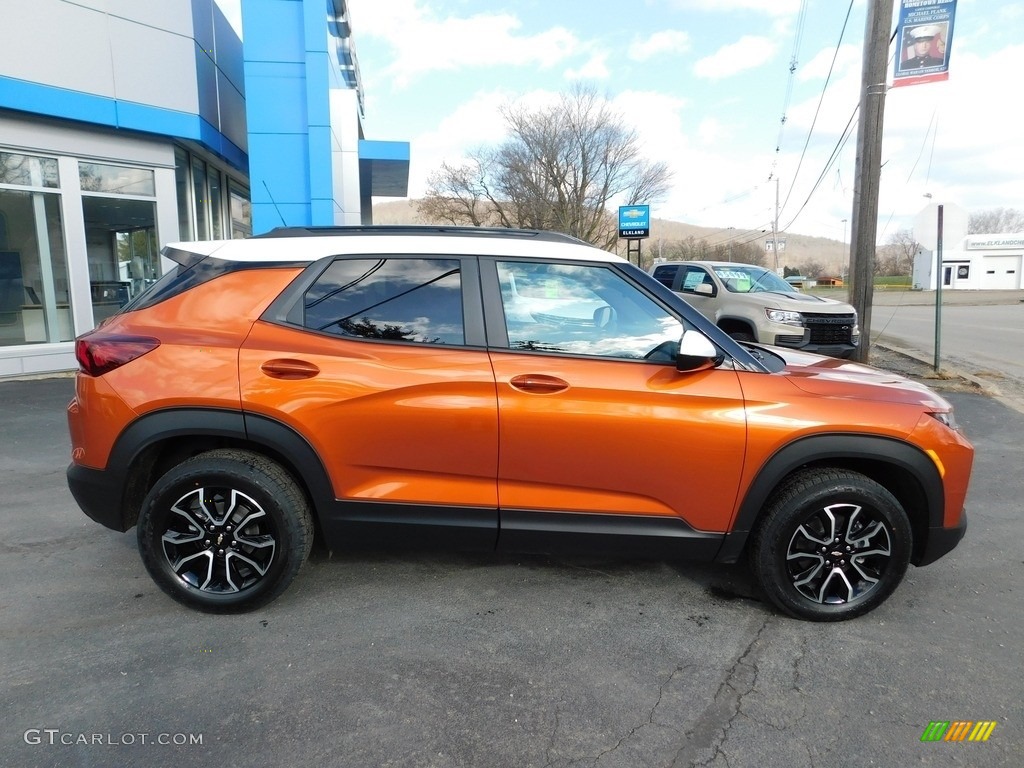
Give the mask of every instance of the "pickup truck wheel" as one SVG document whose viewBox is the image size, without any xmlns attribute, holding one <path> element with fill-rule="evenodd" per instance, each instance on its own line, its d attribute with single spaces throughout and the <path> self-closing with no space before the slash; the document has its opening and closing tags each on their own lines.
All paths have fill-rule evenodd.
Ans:
<svg viewBox="0 0 1024 768">
<path fill-rule="evenodd" d="M 144 500 L 138 523 L 138 542 L 144 564 L 157 585 L 171 597 L 190 607 L 209 612 L 234 612 L 254 609 L 274 599 L 291 583 L 311 550 L 314 529 L 307 500 L 290 475 L 279 465 L 258 454 L 239 450 L 212 450 L 182 462 L 157 481 Z"/>
<path fill-rule="evenodd" d="M 753 574 L 770 600 L 783 611 L 795 617 L 817 621 L 839 621 L 859 616 L 877 607 L 895 590 L 906 572 L 911 552 L 912 534 L 908 518 L 896 498 L 881 485 L 857 472 L 834 469 L 813 469 L 797 475 L 775 495 L 753 539 L 749 555 Z"/>
</svg>

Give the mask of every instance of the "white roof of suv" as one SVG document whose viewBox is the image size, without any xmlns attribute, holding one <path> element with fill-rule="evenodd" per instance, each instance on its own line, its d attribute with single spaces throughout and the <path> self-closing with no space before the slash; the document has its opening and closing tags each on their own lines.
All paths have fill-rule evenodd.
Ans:
<svg viewBox="0 0 1024 768">
<path fill-rule="evenodd" d="M 171 248 L 230 261 L 253 262 L 312 261 L 329 256 L 347 254 L 495 255 L 534 258 L 554 258 L 601 262 L 625 262 L 622 258 L 572 237 L 559 233 L 530 230 L 460 227 L 440 227 L 352 226 L 354 227 L 292 228 L 275 229 L 264 235 L 244 239 L 180 242 L 167 244 Z"/>
</svg>

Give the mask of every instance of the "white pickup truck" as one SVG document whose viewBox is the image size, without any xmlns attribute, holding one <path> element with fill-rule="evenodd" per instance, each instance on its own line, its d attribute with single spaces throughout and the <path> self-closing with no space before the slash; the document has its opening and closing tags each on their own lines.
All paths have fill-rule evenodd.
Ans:
<svg viewBox="0 0 1024 768">
<path fill-rule="evenodd" d="M 860 343 L 856 309 L 846 303 L 801 292 L 770 270 L 755 265 L 725 262 L 685 261 L 657 263 L 650 271 L 652 276 L 683 297 L 696 309 L 735 339 L 797 349 L 840 358 L 849 358 Z"/>
</svg>

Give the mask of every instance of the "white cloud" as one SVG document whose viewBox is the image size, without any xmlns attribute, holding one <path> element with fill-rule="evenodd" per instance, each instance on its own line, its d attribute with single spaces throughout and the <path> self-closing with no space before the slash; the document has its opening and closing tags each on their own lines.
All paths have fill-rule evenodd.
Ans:
<svg viewBox="0 0 1024 768">
<path fill-rule="evenodd" d="M 714 80 L 726 78 L 757 67 L 769 61 L 775 54 L 778 47 L 775 42 L 767 38 L 755 36 L 745 36 L 738 41 L 722 47 L 715 53 L 698 61 L 694 67 L 694 73 L 699 77 Z"/>
<path fill-rule="evenodd" d="M 610 72 L 607 64 L 608 54 L 604 52 L 595 53 L 582 67 L 575 69 L 567 69 L 565 75 L 566 79 L 571 81 L 585 79 L 597 80 L 608 79 Z"/>
<path fill-rule="evenodd" d="M 644 39 L 637 39 L 632 42 L 628 50 L 627 56 L 634 61 L 643 62 L 664 54 L 675 54 L 682 53 L 690 49 L 690 38 L 688 32 L 676 30 L 661 30 Z"/>
<path fill-rule="evenodd" d="M 786 16 L 798 13 L 802 0 L 672 0 L 671 6 L 684 11 L 694 11 L 729 12 L 740 11 L 760 13 L 771 16 Z"/>
<path fill-rule="evenodd" d="M 445 163 L 456 166 L 465 162 L 467 152 L 478 147 L 499 142 L 504 134 L 504 124 L 499 111 L 500 107 L 508 101 L 508 94 L 497 91 L 477 94 L 439 122 L 435 130 L 416 137 L 411 141 L 411 155 L 409 189 L 409 197 L 421 198 L 426 190 L 428 176 Z"/>
<path fill-rule="evenodd" d="M 242 33 L 241 8 L 241 0 L 214 0 L 224 14 L 227 20 L 237 34 L 241 37 Z"/>
<path fill-rule="evenodd" d="M 508 13 L 482 13 L 467 17 L 438 18 L 419 0 L 393 0 L 387 3 L 360 0 L 351 13 L 355 38 L 374 37 L 386 39 L 396 56 L 380 75 L 388 77 L 401 88 L 433 71 L 531 65 L 552 67 L 580 50 L 580 42 L 572 32 L 561 27 L 553 27 L 536 34 L 522 34 L 520 19 Z"/>
</svg>

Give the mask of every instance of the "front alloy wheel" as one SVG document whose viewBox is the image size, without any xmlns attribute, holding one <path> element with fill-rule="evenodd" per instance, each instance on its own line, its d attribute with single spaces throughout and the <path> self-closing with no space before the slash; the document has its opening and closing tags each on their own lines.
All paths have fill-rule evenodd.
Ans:
<svg viewBox="0 0 1024 768">
<path fill-rule="evenodd" d="M 911 550 L 911 528 L 900 503 L 884 487 L 859 473 L 843 470 L 816 469 L 797 475 L 775 496 L 753 540 L 750 555 L 753 573 L 768 597 L 783 611 L 801 618 L 822 621 L 842 620 L 861 615 L 878 606 L 894 591 L 906 572 Z"/>
<path fill-rule="evenodd" d="M 306 499 L 289 474 L 279 465 L 257 454 L 236 450 L 215 450 L 196 456 L 171 469 L 152 487 L 143 504 L 138 523 L 138 540 L 143 561 L 154 580 L 171 597 L 191 607 L 214 612 L 251 610 L 275 598 L 289 585 L 308 555 L 312 544 L 312 521 Z"/>
</svg>

